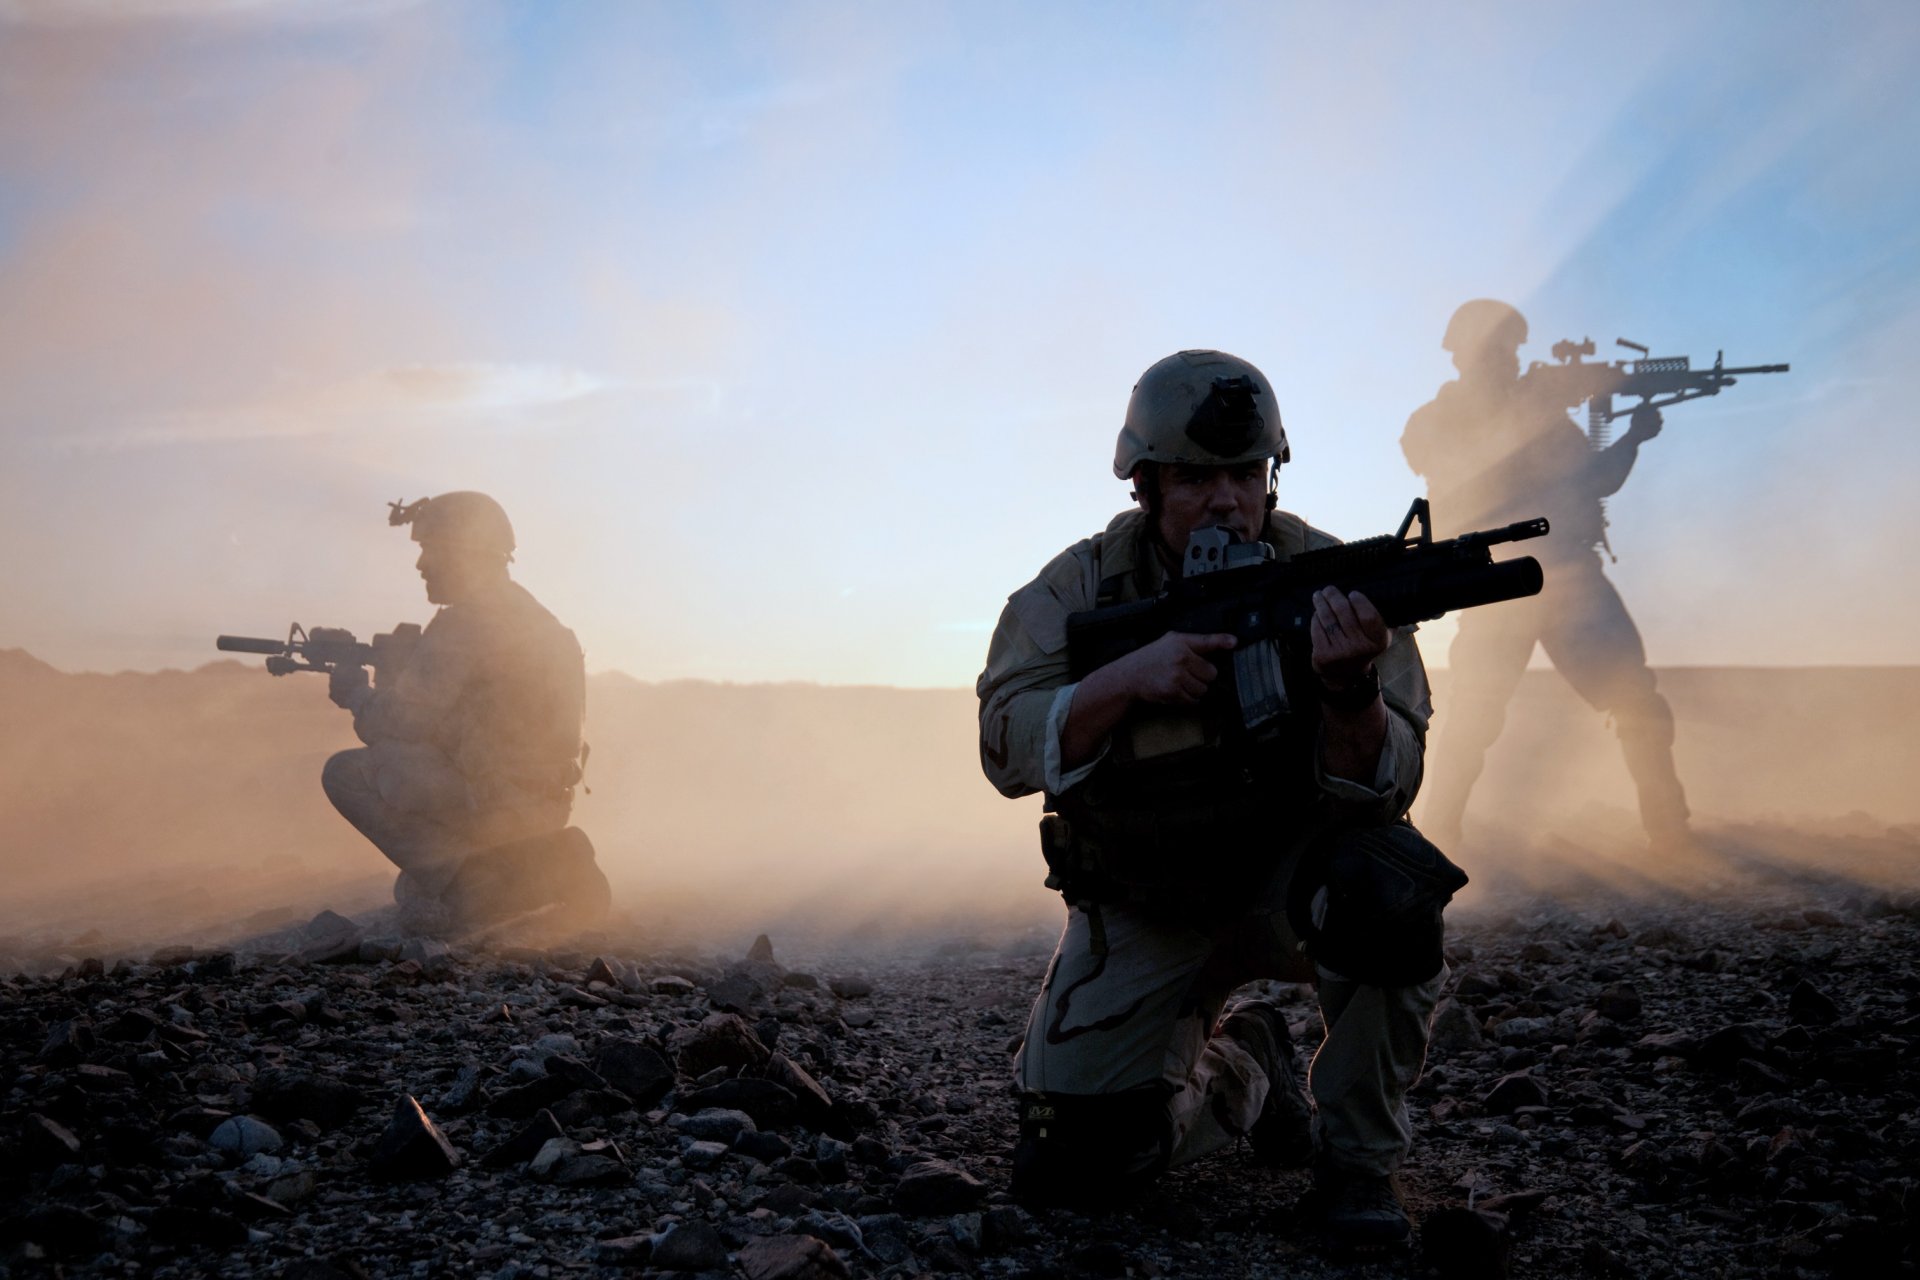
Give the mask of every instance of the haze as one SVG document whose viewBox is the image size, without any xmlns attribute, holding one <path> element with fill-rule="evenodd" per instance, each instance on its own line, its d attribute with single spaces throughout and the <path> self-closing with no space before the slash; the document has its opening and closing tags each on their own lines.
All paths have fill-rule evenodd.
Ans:
<svg viewBox="0 0 1920 1280">
<path fill-rule="evenodd" d="M 1508 297 L 1533 320 L 1532 359 L 1561 335 L 1795 368 L 1677 413 L 1613 508 L 1618 578 L 1659 664 L 1905 663 L 1916 659 L 1916 602 L 1891 542 L 1920 449 L 1914 428 L 1920 24 L 1912 5 L 1418 6 L 574 5 L 180 0 L 0 6 L 0 639 L 73 671 L 197 666 L 215 632 L 271 633 L 295 619 L 370 632 L 425 613 L 404 537 L 383 525 L 384 501 L 468 486 L 498 495 L 521 529 L 520 577 L 581 635 L 591 666 L 644 677 L 965 686 L 1006 592 L 1126 501 L 1106 467 L 1128 388 L 1147 363 L 1182 345 L 1222 346 L 1272 374 L 1295 443 L 1286 504 L 1345 537 L 1389 529 L 1418 490 L 1395 445 L 1406 415 L 1452 373 L 1437 342 L 1449 311 L 1468 296 Z"/>
<path fill-rule="evenodd" d="M 1680 715 L 1679 761 L 1709 830 L 1769 825 L 1856 841 L 1861 876 L 1911 875 L 1920 612 L 1907 545 L 1920 397 L 1920 11 L 1910 4 L 1707 3 L 1685 6 L 659 5 L 250 0 L 0 1 L 0 651 L 0 825 L 14 886 L 0 930 L 93 918 L 146 938 L 202 915 L 380 900 L 389 874 L 319 796 L 318 763 L 350 739 L 319 683 L 205 664 L 216 633 L 277 635 L 294 620 L 370 633 L 429 615 L 404 532 L 386 527 L 385 502 L 468 487 L 496 495 L 520 532 L 514 575 L 581 636 L 592 672 L 593 795 L 580 805 L 629 909 L 747 928 L 782 918 L 888 932 L 946 919 L 1053 920 L 1032 840 L 1035 805 L 1002 802 L 977 773 L 969 691 L 1004 596 L 1127 501 L 1108 464 L 1129 387 L 1148 363 L 1182 346 L 1218 346 L 1257 361 L 1276 383 L 1293 446 L 1282 503 L 1345 538 L 1390 530 L 1422 488 L 1397 447 L 1407 415 L 1453 374 L 1438 339 L 1453 307 L 1472 296 L 1510 299 L 1532 322 L 1531 360 L 1563 336 L 1794 369 L 1675 410 L 1609 509 L 1617 582 Z M 1468 863 L 1476 875 L 1634 838 L 1617 750 L 1551 673 L 1533 672 L 1475 804 L 1505 861 Z M 1450 625 L 1422 634 L 1428 663 L 1443 668 Z"/>
</svg>

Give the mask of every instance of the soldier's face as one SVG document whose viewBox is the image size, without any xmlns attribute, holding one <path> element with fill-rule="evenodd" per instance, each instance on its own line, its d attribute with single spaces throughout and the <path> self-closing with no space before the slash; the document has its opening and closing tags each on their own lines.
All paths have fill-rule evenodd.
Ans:
<svg viewBox="0 0 1920 1280">
<path fill-rule="evenodd" d="M 1184 550 L 1193 531 L 1222 525 L 1247 542 L 1257 539 L 1265 521 L 1268 463 L 1260 461 L 1232 466 L 1165 466 L 1160 469 L 1158 526 L 1163 541 L 1176 553 Z"/>
<path fill-rule="evenodd" d="M 485 579 L 484 567 L 480 559 L 459 547 L 437 542 L 422 542 L 416 566 L 424 582 L 429 602 L 436 604 L 455 603 L 472 595 Z"/>
<path fill-rule="evenodd" d="M 1516 381 L 1520 372 L 1519 348 L 1515 346 L 1495 342 L 1462 349 L 1452 354 L 1453 363 L 1465 380 L 1486 384 Z"/>
</svg>

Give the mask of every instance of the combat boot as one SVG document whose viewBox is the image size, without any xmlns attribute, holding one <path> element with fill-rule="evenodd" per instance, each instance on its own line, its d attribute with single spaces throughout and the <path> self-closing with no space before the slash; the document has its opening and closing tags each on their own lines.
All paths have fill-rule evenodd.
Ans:
<svg viewBox="0 0 1920 1280">
<path fill-rule="evenodd" d="M 1269 1001 L 1252 996 L 1237 1003 L 1221 1022 L 1219 1033 L 1237 1041 L 1265 1068 L 1268 1078 L 1268 1091 L 1260 1114 L 1248 1136 L 1256 1159 L 1272 1167 L 1301 1168 L 1311 1162 L 1314 1152 L 1311 1124 L 1311 1106 L 1294 1069 L 1293 1041 L 1284 1014 Z"/>
<path fill-rule="evenodd" d="M 1325 1232 L 1330 1242 L 1337 1248 L 1353 1253 L 1380 1253 L 1404 1247 L 1411 1233 L 1411 1223 L 1394 1176 L 1341 1168 L 1323 1160 L 1314 1167 L 1314 1186 L 1304 1206 Z"/>
</svg>

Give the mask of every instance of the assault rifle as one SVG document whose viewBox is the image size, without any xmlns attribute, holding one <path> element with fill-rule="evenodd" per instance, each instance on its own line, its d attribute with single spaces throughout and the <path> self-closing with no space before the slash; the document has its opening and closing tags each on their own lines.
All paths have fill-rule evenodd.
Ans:
<svg viewBox="0 0 1920 1280">
<path fill-rule="evenodd" d="M 1587 404 L 1589 437 L 1595 449 L 1604 448 L 1610 441 L 1610 425 L 1615 418 L 1643 407 L 1659 409 L 1693 399 L 1716 395 L 1740 376 L 1789 372 L 1787 363 L 1730 368 L 1724 366 L 1723 352 L 1717 352 L 1712 367 L 1693 370 L 1689 356 L 1650 357 L 1648 347 L 1620 337 L 1615 344 L 1638 353 L 1640 358 L 1615 362 L 1584 363 L 1597 352 L 1591 337 L 1577 343 L 1563 339 L 1551 348 L 1555 364 L 1534 361 L 1523 376 L 1523 387 L 1568 408 Z M 1624 408 L 1614 407 L 1614 396 L 1639 396 L 1639 404 Z"/>
<path fill-rule="evenodd" d="M 422 634 L 421 626 L 411 623 L 399 624 L 392 633 L 376 634 L 370 643 L 358 643 L 351 631 L 337 628 L 316 627 L 308 631 L 295 622 L 285 640 L 224 635 L 216 638 L 216 647 L 220 651 L 267 655 L 266 669 L 275 677 L 302 671 L 329 673 L 341 666 L 370 667 L 377 683 L 383 673 L 395 671 L 404 665 Z"/>
<path fill-rule="evenodd" d="M 1191 535 L 1181 577 L 1154 599 L 1112 605 L 1070 615 L 1067 624 L 1069 665 L 1075 680 L 1170 633 L 1232 633 L 1239 642 L 1230 655 L 1230 696 L 1238 698 L 1243 726 L 1251 730 L 1290 707 L 1283 666 L 1297 671 L 1308 650 L 1313 594 L 1328 586 L 1364 594 L 1391 627 L 1436 618 L 1447 612 L 1537 594 L 1543 585 L 1540 564 L 1529 556 L 1494 562 L 1491 547 L 1547 535 L 1549 522 L 1541 517 L 1437 542 L 1432 538 L 1428 500 L 1415 499 L 1397 532 L 1275 560 L 1269 544 L 1241 542 L 1226 528 L 1203 529 Z"/>
</svg>

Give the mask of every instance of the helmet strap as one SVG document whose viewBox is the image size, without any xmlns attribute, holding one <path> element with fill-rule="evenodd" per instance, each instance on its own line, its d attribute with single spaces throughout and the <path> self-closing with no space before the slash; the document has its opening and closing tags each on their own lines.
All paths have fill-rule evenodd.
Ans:
<svg viewBox="0 0 1920 1280">
<path fill-rule="evenodd" d="M 1153 463 L 1142 462 L 1133 473 L 1133 487 L 1129 493 L 1130 498 L 1143 504 L 1145 510 L 1150 517 L 1155 517 L 1159 514 L 1160 498 L 1158 476 Z"/>
</svg>

